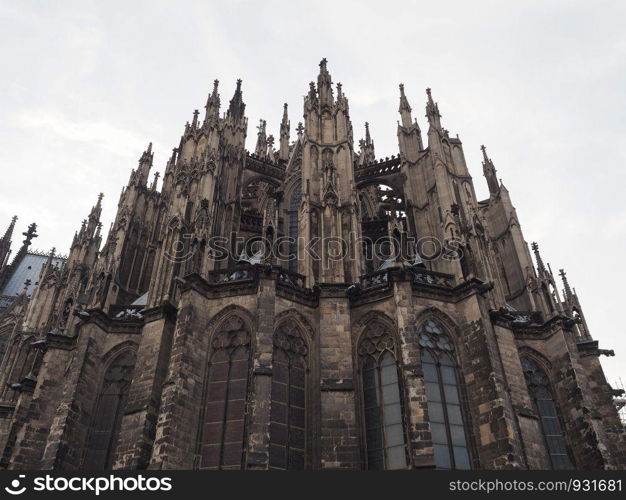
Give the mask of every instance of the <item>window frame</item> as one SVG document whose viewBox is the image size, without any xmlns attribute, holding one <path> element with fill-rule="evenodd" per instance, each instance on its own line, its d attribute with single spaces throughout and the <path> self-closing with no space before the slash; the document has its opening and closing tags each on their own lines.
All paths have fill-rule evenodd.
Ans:
<svg viewBox="0 0 626 500">
<path fill-rule="evenodd" d="M 450 464 L 450 468 L 436 467 L 445 470 L 473 470 L 475 466 L 472 433 L 472 423 L 469 414 L 464 381 L 461 375 L 461 365 L 459 361 L 456 347 L 448 326 L 439 318 L 429 316 L 424 318 L 419 322 L 418 333 L 418 342 L 420 346 L 420 363 L 422 367 L 422 382 L 424 386 L 424 392 L 429 413 L 428 423 L 431 424 L 429 403 L 426 394 L 426 383 L 423 370 L 423 353 L 428 352 L 432 359 L 437 373 L 437 383 L 441 399 L 442 412 L 443 416 Z M 451 361 L 451 367 L 454 368 L 455 385 L 459 401 L 458 405 L 460 410 L 469 469 L 457 469 L 454 454 L 454 445 L 452 441 L 451 425 L 459 425 L 450 423 L 448 404 L 445 394 L 444 382 L 441 367 L 440 354 L 445 354 Z M 437 346 L 426 346 L 421 343 L 422 335 L 428 322 L 434 323 L 446 337 L 452 349 L 443 349 Z M 432 443 L 432 430 L 431 432 L 431 445 Z M 434 443 L 433 445 L 433 458 L 434 456 Z"/>
<path fill-rule="evenodd" d="M 205 369 L 203 373 L 202 389 L 197 430 L 195 441 L 193 470 L 234 470 L 231 466 L 224 467 L 223 461 L 225 422 L 227 418 L 227 404 L 224 408 L 224 415 L 222 419 L 222 432 L 220 458 L 220 462 L 216 468 L 210 467 L 203 467 L 202 460 L 204 441 L 204 429 L 209 392 L 209 387 L 211 376 L 211 370 L 216 354 L 223 351 L 228 351 L 229 375 L 232 368 L 234 354 L 243 347 L 247 349 L 248 357 L 246 375 L 246 384 L 243 408 L 243 421 L 242 452 L 239 470 L 245 470 L 247 466 L 249 414 L 250 395 L 253 381 L 252 376 L 254 351 L 252 332 L 249 323 L 242 314 L 232 313 L 220 320 L 210 337 L 208 360 L 204 363 Z M 236 318 L 242 322 L 241 330 L 246 332 L 245 342 L 238 345 L 219 345 L 218 336 L 228 333 L 223 329 L 228 322 Z M 230 377 L 225 380 L 227 388 L 226 393 L 227 399 Z"/>
<path fill-rule="evenodd" d="M 268 453 L 272 443 L 272 426 L 273 420 L 272 413 L 274 406 L 273 392 L 275 380 L 274 381 L 275 355 L 278 350 L 286 358 L 287 376 L 285 385 L 287 391 L 285 404 L 287 415 L 284 423 L 275 422 L 286 426 L 285 463 L 285 468 L 272 466 L 271 460 L 268 456 L 268 469 L 273 470 L 306 470 L 310 468 L 311 444 L 310 432 L 312 423 L 309 414 L 312 404 L 309 394 L 311 384 L 309 380 L 310 374 L 309 358 L 310 348 L 306 335 L 306 329 L 292 317 L 287 320 L 280 321 L 274 330 L 272 350 L 272 379 L 270 385 L 270 407 Z M 290 469 L 289 464 L 289 440 L 291 427 L 290 420 L 290 413 L 291 383 L 292 373 L 291 368 L 294 364 L 294 360 L 299 361 L 303 372 L 303 425 L 302 429 L 303 437 L 303 469 Z M 278 335 L 284 334 L 282 329 L 290 326 L 290 322 L 295 322 L 293 327 L 302 343 L 298 348 L 291 345 L 286 349 Z M 294 350 L 301 350 L 295 353 Z"/>
<path fill-rule="evenodd" d="M 97 391 L 89 424 L 89 429 L 80 463 L 80 470 L 110 470 L 112 466 L 123 421 L 124 411 L 128 398 L 137 366 L 137 348 L 135 345 L 123 344 L 120 346 L 115 347 L 105 355 L 102 370 L 98 379 Z M 86 463 L 89 459 L 91 441 L 96 430 L 95 425 L 99 414 L 103 395 L 117 395 L 119 399 L 116 410 L 115 421 L 113 427 L 110 431 L 110 436 L 108 445 L 104 459 L 105 464 L 103 469 L 86 469 Z M 127 355 L 131 355 L 134 359 L 131 377 L 124 390 L 118 394 L 104 394 L 107 377 L 112 366 Z"/>
<path fill-rule="evenodd" d="M 397 337 L 395 327 L 390 326 L 386 321 L 377 318 L 362 329 L 356 348 L 357 385 L 357 402 L 360 416 L 359 421 L 361 429 L 361 459 L 365 470 L 377 470 L 369 468 L 368 455 L 367 423 L 365 409 L 364 365 L 370 357 L 375 363 L 376 376 L 379 384 L 377 387 L 379 400 L 379 409 L 381 416 L 381 425 L 383 432 L 383 449 L 384 470 L 404 470 L 412 468 L 412 457 L 410 451 L 411 443 L 407 423 L 409 422 L 407 404 L 406 385 L 404 380 L 402 359 L 399 353 L 397 345 Z M 399 403 L 400 407 L 401 420 L 406 466 L 401 469 L 387 469 L 387 453 L 385 429 L 382 400 L 382 387 L 381 366 L 385 353 L 390 353 L 395 362 L 398 390 L 400 399 Z M 392 347 L 380 350 L 376 357 L 369 353 L 363 354 L 359 352 L 369 330 L 377 325 L 388 331 L 393 343 Z"/>
<path fill-rule="evenodd" d="M 575 470 L 574 454 L 570 445 L 568 434 L 566 430 L 565 422 L 562 415 L 560 402 L 555 396 L 554 385 L 549 371 L 544 364 L 533 356 L 525 354 L 520 357 L 520 362 L 529 398 L 531 402 L 533 411 L 536 413 L 544 444 L 547 457 L 551 466 L 552 470 Z M 553 454 L 550 449 L 547 432 L 544 423 L 544 416 L 540 411 L 537 403 L 537 399 L 529 384 L 524 365 L 525 360 L 534 365 L 535 370 L 540 372 L 544 376 L 547 381 L 547 385 L 543 385 L 549 394 L 555 410 L 555 417 L 559 424 L 561 432 L 561 437 L 569 464 L 569 468 L 556 468 L 553 459 Z"/>
</svg>

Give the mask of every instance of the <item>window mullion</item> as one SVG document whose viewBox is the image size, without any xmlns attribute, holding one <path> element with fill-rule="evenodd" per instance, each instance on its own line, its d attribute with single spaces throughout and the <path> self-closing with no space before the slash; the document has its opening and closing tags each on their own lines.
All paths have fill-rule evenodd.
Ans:
<svg viewBox="0 0 626 500">
<path fill-rule="evenodd" d="M 220 455 L 218 467 L 221 470 L 224 462 L 224 457 L 225 439 L 229 401 L 230 380 L 231 376 L 233 350 L 229 353 L 228 364 L 228 368 L 226 380 L 226 387 L 224 404 L 224 408 L 222 420 L 222 429 L 220 441 Z"/>
<path fill-rule="evenodd" d="M 379 418 L 381 427 L 380 427 L 382 439 L 382 447 L 383 457 L 385 469 L 386 469 L 388 465 L 387 450 L 387 441 L 385 421 L 384 414 L 383 402 L 382 385 L 382 379 L 380 363 L 380 358 L 377 360 L 376 371 L 377 388 L 378 398 Z"/>
<path fill-rule="evenodd" d="M 444 423 L 448 444 L 448 450 L 450 457 L 451 468 L 456 469 L 452 445 L 452 438 L 450 430 L 448 411 L 444 388 L 443 379 L 441 371 L 441 364 L 437 358 L 436 364 L 436 368 L 437 372 L 439 389 L 441 397 L 442 403 L 442 407 L 445 424 Z"/>
<path fill-rule="evenodd" d="M 285 454 L 285 458 L 286 470 L 289 470 L 290 463 L 289 462 L 289 454 L 291 427 L 291 421 L 290 417 L 291 409 L 290 395 L 291 389 L 291 358 L 286 352 L 287 362 L 287 377 L 286 386 L 287 390 L 286 399 L 286 433 Z"/>
</svg>

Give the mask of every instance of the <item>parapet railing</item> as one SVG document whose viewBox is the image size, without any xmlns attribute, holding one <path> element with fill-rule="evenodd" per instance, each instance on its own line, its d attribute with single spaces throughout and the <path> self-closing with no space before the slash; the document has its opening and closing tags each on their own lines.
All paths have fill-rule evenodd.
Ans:
<svg viewBox="0 0 626 500">
<path fill-rule="evenodd" d="M 429 285 L 448 288 L 453 288 L 455 285 L 455 280 L 453 275 L 415 267 L 411 269 L 412 276 L 412 283 L 420 285 Z"/>
<path fill-rule="evenodd" d="M 228 283 L 237 281 L 250 280 L 256 279 L 258 276 L 258 267 L 250 265 L 238 265 L 240 266 L 223 269 L 214 270 L 209 272 L 209 282 L 217 284 L 220 283 Z"/>
</svg>

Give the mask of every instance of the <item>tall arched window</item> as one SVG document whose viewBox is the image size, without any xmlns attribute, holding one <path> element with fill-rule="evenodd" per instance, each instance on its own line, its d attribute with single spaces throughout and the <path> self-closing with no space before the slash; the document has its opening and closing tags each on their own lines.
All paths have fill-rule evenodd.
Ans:
<svg viewBox="0 0 626 500">
<path fill-rule="evenodd" d="M 290 247 L 289 270 L 296 273 L 298 269 L 298 260 L 297 256 L 298 250 L 298 245 L 297 240 L 299 233 L 298 218 L 301 200 L 302 199 L 301 192 L 301 186 L 299 183 L 294 189 L 292 195 L 289 208 L 289 227 Z"/>
<path fill-rule="evenodd" d="M 553 398 L 549 380 L 544 371 L 533 361 L 527 358 L 522 358 L 521 360 L 529 395 L 533 403 L 534 408 L 540 418 L 542 430 L 553 469 L 572 469 L 572 464 L 567 451 L 564 435 L 558 414 L 556 404 Z"/>
<path fill-rule="evenodd" d="M 443 469 L 467 469 L 471 468 L 460 396 L 459 383 L 456 364 L 454 358 L 454 347 L 450 339 L 439 325 L 431 320 L 427 320 L 421 327 L 419 343 L 422 348 L 422 366 L 428 406 L 429 419 L 436 467 Z"/>
<path fill-rule="evenodd" d="M 103 470 L 111 468 L 124 409 L 134 370 L 136 355 L 133 349 L 125 349 L 110 362 L 106 369 L 94 413 L 91 430 L 83 466 L 87 470 Z"/>
<path fill-rule="evenodd" d="M 368 326 L 361 339 L 358 349 L 361 374 L 362 402 L 366 443 L 366 461 L 368 470 L 401 469 L 406 468 L 408 464 L 407 458 L 406 437 L 404 427 L 404 413 L 394 335 L 387 326 L 378 321 Z"/>
<path fill-rule="evenodd" d="M 308 349 L 298 326 L 293 323 L 284 322 L 276 331 L 274 337 L 272 382 L 271 396 L 270 440 L 269 465 L 271 469 L 302 470 L 305 466 L 306 436 L 306 358 Z"/>
<path fill-rule="evenodd" d="M 212 341 L 213 352 L 210 358 L 204 392 L 204 403 L 200 422 L 201 426 L 198 445 L 199 451 L 199 469 L 242 469 L 244 462 L 245 419 L 250 361 L 250 335 L 242 319 L 236 316 L 232 316 L 223 322 Z"/>
</svg>

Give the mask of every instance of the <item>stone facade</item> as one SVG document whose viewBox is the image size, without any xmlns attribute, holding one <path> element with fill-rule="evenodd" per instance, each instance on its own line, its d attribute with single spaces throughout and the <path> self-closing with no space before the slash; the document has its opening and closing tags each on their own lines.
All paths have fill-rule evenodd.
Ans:
<svg viewBox="0 0 626 500">
<path fill-rule="evenodd" d="M 208 98 L 203 121 L 196 110 L 166 166 L 160 190 L 157 176 L 148 182 L 154 156 L 149 145 L 119 198 L 117 215 L 103 245 L 100 219 L 102 195 L 74 237 L 67 260 L 55 263 L 54 251 L 44 263 L 34 293 L 15 296 L 0 314 L 0 332 L 5 350 L 0 372 L 0 466 L 9 469 L 326 469 L 429 468 L 525 469 L 559 468 L 622 469 L 626 462 L 626 440 L 612 399 L 619 394 L 605 380 L 598 356 L 607 354 L 591 336 L 578 299 L 562 270 L 563 292 L 533 243 L 534 263 L 509 196 L 483 146 L 483 169 L 491 196 L 477 200 L 460 141 L 442 127 L 440 111 L 428 88 L 426 142 L 400 84 L 399 154 L 377 161 L 369 127 L 355 150 L 348 100 L 340 84 L 333 86 L 325 59 L 304 100 L 304 118 L 293 141 L 285 103 L 277 148 L 261 120 L 253 153 L 244 149 L 248 126 L 240 81 L 222 116 L 217 80 Z M 13 222 L 0 244 L 0 277 L 5 280 L 12 270 L 8 257 Z"/>
</svg>

